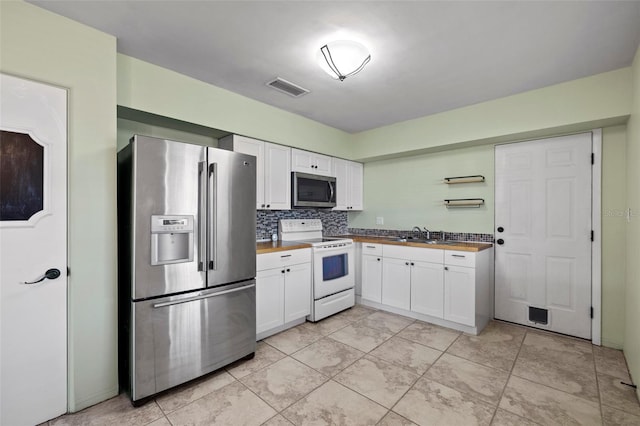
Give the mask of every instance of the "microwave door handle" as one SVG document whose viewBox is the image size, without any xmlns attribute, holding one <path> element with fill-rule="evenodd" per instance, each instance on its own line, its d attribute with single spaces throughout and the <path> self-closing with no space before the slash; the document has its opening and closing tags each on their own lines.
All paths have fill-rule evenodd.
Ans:
<svg viewBox="0 0 640 426">
<path fill-rule="evenodd" d="M 198 162 L 198 214 L 197 218 L 198 224 L 198 241 L 197 245 L 198 253 L 198 271 L 204 271 L 204 266 L 205 258 L 204 249 L 206 241 L 206 236 L 205 217 L 206 205 L 205 201 L 206 197 L 206 190 L 205 192 L 206 184 L 206 162 Z"/>
<path fill-rule="evenodd" d="M 208 266 L 209 270 L 217 270 L 217 210 L 217 163 L 210 163 L 208 170 L 209 181 L 208 220 L 209 233 L 208 238 L 208 251 L 209 255 Z"/>
<path fill-rule="evenodd" d="M 329 200 L 330 202 L 335 201 L 334 198 L 335 193 L 333 185 L 334 184 L 330 181 L 328 181 L 330 192 L 330 196 Z"/>
</svg>

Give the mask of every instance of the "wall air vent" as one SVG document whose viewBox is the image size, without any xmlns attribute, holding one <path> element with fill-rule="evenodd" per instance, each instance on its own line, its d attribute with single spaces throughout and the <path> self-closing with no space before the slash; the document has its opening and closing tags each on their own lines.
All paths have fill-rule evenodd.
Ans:
<svg viewBox="0 0 640 426">
<path fill-rule="evenodd" d="M 272 88 L 281 92 L 289 95 L 293 97 L 299 97 L 304 95 L 310 92 L 310 91 L 290 82 L 279 77 L 272 80 L 265 84 Z"/>
</svg>

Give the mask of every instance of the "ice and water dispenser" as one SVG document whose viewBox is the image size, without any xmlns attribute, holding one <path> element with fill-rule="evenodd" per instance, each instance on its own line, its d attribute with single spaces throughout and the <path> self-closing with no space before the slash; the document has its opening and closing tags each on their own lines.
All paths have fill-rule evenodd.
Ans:
<svg viewBox="0 0 640 426">
<path fill-rule="evenodd" d="M 194 241 L 194 217 L 190 215 L 152 215 L 151 220 L 151 264 L 155 265 L 172 264 L 193 261 Z"/>
</svg>

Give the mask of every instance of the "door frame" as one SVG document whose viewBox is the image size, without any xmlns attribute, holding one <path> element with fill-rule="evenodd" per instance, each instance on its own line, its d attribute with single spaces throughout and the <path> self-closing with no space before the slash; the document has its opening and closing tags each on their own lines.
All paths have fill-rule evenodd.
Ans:
<svg viewBox="0 0 640 426">
<path fill-rule="evenodd" d="M 593 240 L 591 246 L 591 292 L 593 315 L 591 319 L 591 341 L 594 345 L 601 346 L 601 324 L 602 316 L 601 312 L 602 298 L 602 235 L 601 213 L 602 159 L 602 129 L 598 128 L 587 131 L 576 132 L 553 135 L 532 139 L 526 139 L 497 144 L 494 145 L 494 160 L 495 158 L 495 146 L 546 139 L 577 134 L 591 133 L 592 137 L 592 145 L 593 161 L 591 177 L 592 177 L 592 200 L 591 213 L 593 236 Z M 494 230 L 495 228 L 495 193 L 494 195 Z M 494 292 L 494 318 L 495 316 L 495 290 Z M 495 257 L 494 259 L 494 277 L 495 275 Z"/>
</svg>

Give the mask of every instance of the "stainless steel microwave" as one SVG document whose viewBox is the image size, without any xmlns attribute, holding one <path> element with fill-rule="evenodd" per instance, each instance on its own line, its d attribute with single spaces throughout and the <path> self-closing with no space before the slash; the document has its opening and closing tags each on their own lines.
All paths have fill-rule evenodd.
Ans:
<svg viewBox="0 0 640 426">
<path fill-rule="evenodd" d="M 331 208 L 336 206 L 336 177 L 322 176 L 297 172 L 292 172 L 292 204 L 294 208 L 314 207 L 319 208 Z"/>
</svg>

